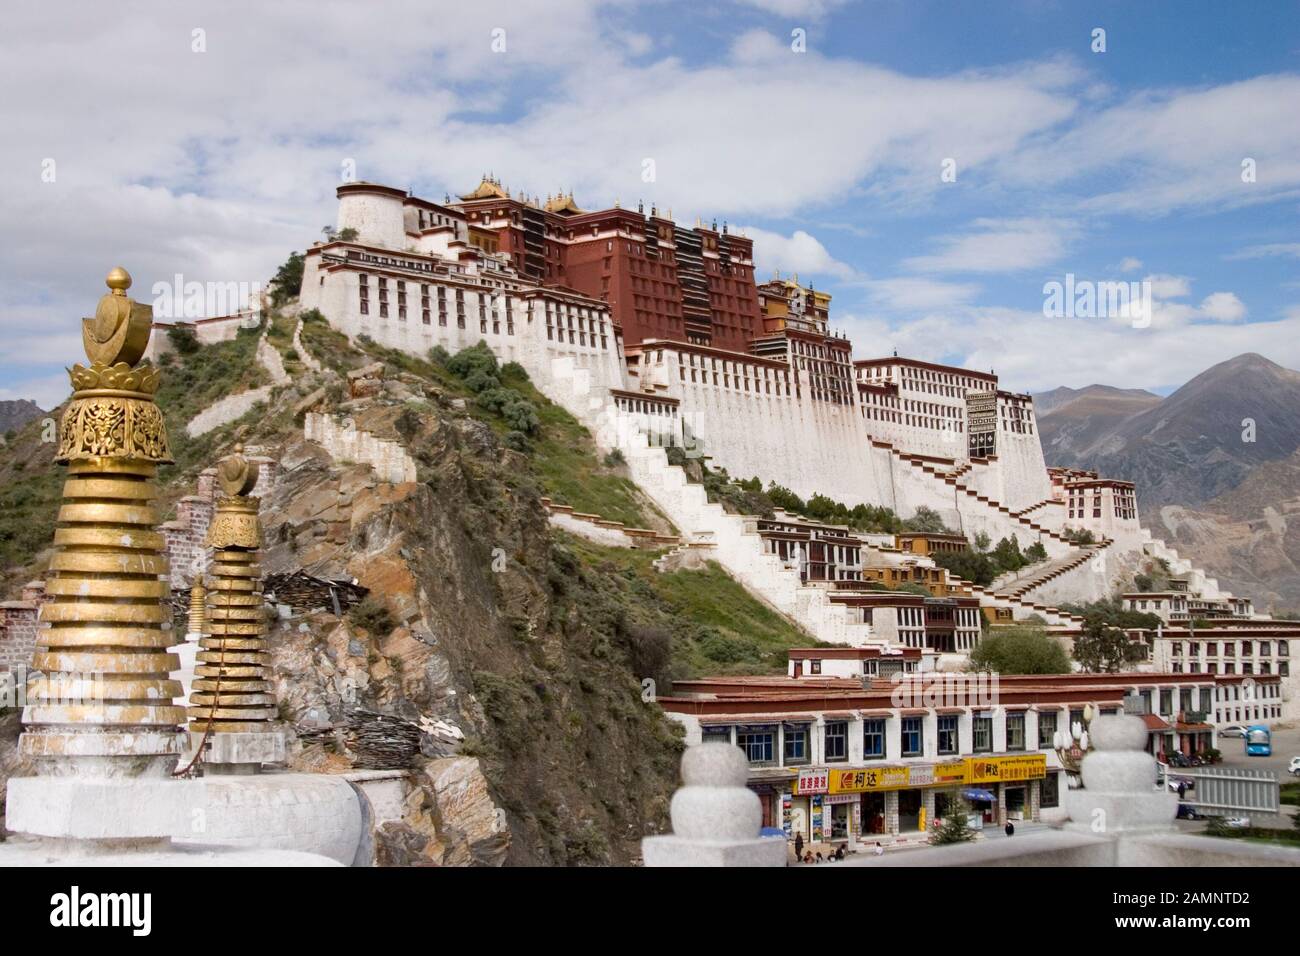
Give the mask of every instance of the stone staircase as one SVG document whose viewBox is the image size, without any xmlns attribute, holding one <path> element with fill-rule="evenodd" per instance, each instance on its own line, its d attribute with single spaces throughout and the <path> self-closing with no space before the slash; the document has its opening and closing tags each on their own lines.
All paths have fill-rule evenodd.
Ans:
<svg viewBox="0 0 1300 956">
<path fill-rule="evenodd" d="M 654 446 L 629 414 L 623 413 L 611 399 L 592 386 L 589 373 L 566 357 L 551 360 L 548 395 L 591 428 L 601 451 L 618 450 L 623 454 L 630 474 L 638 486 L 677 527 L 686 543 L 711 544 L 710 555 L 751 593 L 796 624 L 816 640 L 838 644 L 865 644 L 877 642 L 869 625 L 853 619 L 851 609 L 830 600 L 830 587 L 802 584 L 798 571 L 775 555 L 766 553 L 752 519 L 727 513 L 721 504 L 708 501 L 704 487 L 690 482 L 683 468 L 669 464 L 665 448 Z"/>
<path fill-rule="evenodd" d="M 1111 546 L 1114 542 L 1109 539 L 1104 539 L 1096 544 L 1081 546 L 1077 554 L 1041 563 L 1027 570 L 1025 569 L 1005 575 L 994 581 L 990 587 L 992 592 L 1012 597 L 1023 597 L 1032 591 L 1080 567 Z"/>
<path fill-rule="evenodd" d="M 1005 505 L 962 482 L 961 477 L 972 468 L 969 462 L 960 467 L 946 470 L 937 466 L 934 459 L 902 452 L 890 444 L 877 441 L 878 446 L 887 447 L 891 455 L 899 460 L 954 489 L 956 493 L 966 496 L 967 507 L 973 502 L 987 510 L 986 514 L 999 519 L 999 524 L 1014 523 L 1008 526 L 1012 532 L 1033 532 L 1033 540 L 1041 542 L 1049 553 L 1059 557 L 1077 547 L 1059 533 L 1033 520 L 1023 516 L 1024 512 L 1016 512 Z M 1047 503 L 1042 502 L 1026 510 L 1031 510 Z"/>
</svg>

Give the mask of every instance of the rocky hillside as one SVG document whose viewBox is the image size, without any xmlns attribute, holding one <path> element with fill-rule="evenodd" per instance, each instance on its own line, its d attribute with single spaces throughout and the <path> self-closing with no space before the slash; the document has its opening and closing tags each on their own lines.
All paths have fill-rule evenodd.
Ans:
<svg viewBox="0 0 1300 956">
<path fill-rule="evenodd" d="M 8 437 L 8 433 L 17 430 L 31 421 L 44 415 L 44 411 L 34 402 L 29 400 L 2 400 L 0 404 L 0 434 Z"/>
<path fill-rule="evenodd" d="M 355 579 L 371 597 L 340 617 L 325 608 L 272 624 L 271 639 L 281 716 L 291 733 L 293 767 L 323 772 L 382 767 L 409 768 L 418 782 L 402 821 L 385 825 L 376 850 L 381 863 L 421 865 L 630 863 L 637 857 L 641 836 L 666 828 L 668 797 L 676 785 L 680 735 L 649 698 L 675 678 L 707 671 L 784 669 L 784 649 L 808 638 L 754 599 L 717 567 L 661 574 L 651 566 L 654 553 L 602 547 L 553 529 L 542 496 L 643 526 L 667 528 L 613 460 L 601 459 L 585 429 L 538 393 L 518 366 L 497 367 L 487 352 L 423 361 L 362 342 L 355 347 L 311 315 L 303 325 L 302 343 L 323 368 L 312 372 L 292 345 L 292 319 L 278 315 L 270 332 L 292 378 L 263 406 L 201 438 L 183 440 L 164 484 L 169 499 L 193 492 L 195 474 L 239 443 L 280 463 L 281 476 L 263 495 L 266 572 L 303 570 L 324 578 Z M 60 484 L 38 439 L 23 433 L 28 464 L 0 459 L 0 500 L 25 488 L 28 531 L 8 539 L 9 583 L 39 574 Z M 414 461 L 416 480 L 395 483 L 303 436 L 307 414 L 328 416 L 398 447 Z M 203 390 L 208 362 L 228 362 L 229 342 L 174 359 L 170 371 L 200 394 L 193 401 L 172 396 L 188 415 L 213 401 Z M 260 375 L 225 369 L 233 390 L 262 382 Z M 185 426 L 163 398 L 173 436 Z"/>
</svg>

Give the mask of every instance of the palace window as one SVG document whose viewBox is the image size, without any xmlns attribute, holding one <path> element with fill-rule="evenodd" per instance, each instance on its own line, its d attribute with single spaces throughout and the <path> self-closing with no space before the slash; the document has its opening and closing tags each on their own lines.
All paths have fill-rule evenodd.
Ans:
<svg viewBox="0 0 1300 956">
<path fill-rule="evenodd" d="M 810 734 L 809 724 L 784 724 L 784 765 L 791 765 L 806 764 L 810 762 L 809 738 Z"/>
<path fill-rule="evenodd" d="M 830 762 L 842 762 L 848 759 L 847 744 L 848 725 L 846 721 L 836 721 L 826 723 L 824 736 L 825 748 L 825 761 Z"/>
<path fill-rule="evenodd" d="M 1011 751 L 1022 751 L 1026 749 L 1025 732 L 1025 713 L 1009 713 L 1006 719 L 1006 750 Z"/>
<path fill-rule="evenodd" d="M 714 726 L 706 726 L 702 728 L 702 742 L 721 742 L 731 745 L 731 726 Z"/>
<path fill-rule="evenodd" d="M 958 753 L 958 717 L 954 715 L 943 715 L 938 717 L 938 753 L 942 755 Z"/>
<path fill-rule="evenodd" d="M 1038 749 L 1045 749 L 1054 746 L 1054 738 L 1057 728 L 1058 714 L 1054 712 L 1039 712 L 1038 717 Z"/>
<path fill-rule="evenodd" d="M 906 717 L 902 719 L 901 739 L 903 756 L 918 756 L 922 754 L 924 741 L 923 726 L 923 719 L 918 716 L 915 717 Z"/>
<path fill-rule="evenodd" d="M 864 759 L 883 759 L 885 755 L 885 737 L 886 723 L 884 719 L 865 719 L 863 723 L 864 737 Z"/>
<path fill-rule="evenodd" d="M 774 746 L 775 734 L 772 728 L 738 728 L 737 739 L 737 744 L 745 753 L 748 761 L 752 764 L 770 764 L 774 762 Z"/>
<path fill-rule="evenodd" d="M 973 752 L 978 753 L 992 752 L 993 746 L 993 719 L 989 717 L 974 717 L 972 721 L 973 729 Z"/>
</svg>

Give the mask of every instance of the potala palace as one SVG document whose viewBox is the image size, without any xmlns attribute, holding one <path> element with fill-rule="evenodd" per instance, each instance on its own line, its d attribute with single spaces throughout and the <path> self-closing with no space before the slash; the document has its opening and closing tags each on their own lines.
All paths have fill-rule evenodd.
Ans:
<svg viewBox="0 0 1300 956">
<path fill-rule="evenodd" d="M 715 224 L 686 227 L 654 208 L 582 210 L 570 193 L 541 200 L 513 194 L 486 175 L 475 191 L 438 203 L 383 185 L 355 182 L 339 186 L 337 232 L 306 253 L 301 302 L 346 334 L 422 355 L 438 345 L 452 352 L 485 341 L 502 361 L 520 362 L 543 392 L 589 427 L 602 450 L 622 452 L 634 480 L 682 533 L 681 553 L 704 549 L 730 573 L 821 641 L 863 648 L 863 673 L 874 673 L 892 654 L 908 669 L 957 667 L 980 636 L 980 614 L 995 623 L 1039 617 L 1066 641 L 1082 620 L 1056 608 L 1132 590 L 1133 574 L 1153 558 L 1167 561 L 1173 580 L 1168 594 L 1125 593 L 1126 606 L 1159 613 L 1166 624 L 1150 642 L 1149 667 L 1165 672 L 1283 675 L 1285 711 L 1295 707 L 1288 662 L 1296 630 L 1260 614 L 1140 526 L 1133 483 L 1045 465 L 1031 397 L 1001 389 L 996 374 L 893 356 L 854 361 L 851 342 L 829 327 L 830 296 L 792 278 L 757 280 L 751 240 Z M 689 480 L 674 447 L 734 476 L 778 483 L 805 498 L 819 493 L 839 502 L 888 507 L 904 518 L 928 507 L 964 539 L 1015 537 L 1022 547 L 1040 543 L 1048 558 L 982 588 L 939 569 L 929 554 L 965 543 L 950 536 L 867 534 L 778 514 L 772 519 L 728 513 Z M 1195 620 L 1231 618 L 1211 642 L 1199 641 Z M 921 582 L 931 597 L 879 586 Z"/>
</svg>

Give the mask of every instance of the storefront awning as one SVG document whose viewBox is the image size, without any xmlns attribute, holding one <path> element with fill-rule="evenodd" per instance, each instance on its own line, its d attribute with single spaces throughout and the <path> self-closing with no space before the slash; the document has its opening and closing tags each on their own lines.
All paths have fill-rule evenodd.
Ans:
<svg viewBox="0 0 1300 956">
<path fill-rule="evenodd" d="M 1142 717 L 1149 732 L 1166 732 L 1171 730 L 1170 725 L 1158 716 L 1151 714 L 1146 714 Z"/>
</svg>

